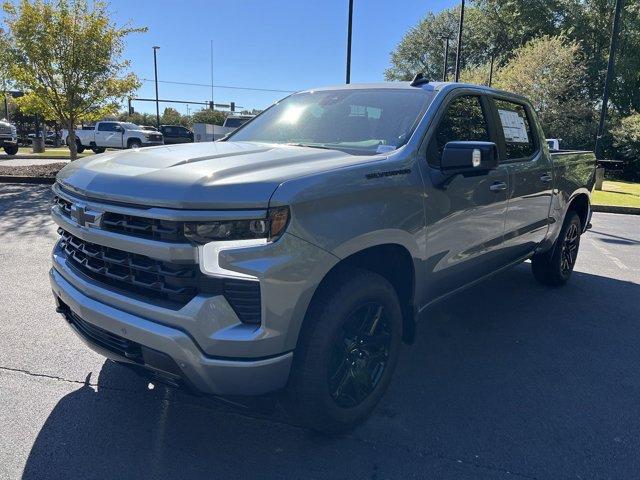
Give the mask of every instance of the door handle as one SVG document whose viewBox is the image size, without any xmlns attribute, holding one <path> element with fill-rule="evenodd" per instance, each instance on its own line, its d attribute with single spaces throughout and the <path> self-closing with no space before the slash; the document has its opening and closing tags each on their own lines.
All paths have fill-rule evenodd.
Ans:
<svg viewBox="0 0 640 480">
<path fill-rule="evenodd" d="M 540 180 L 545 183 L 548 183 L 552 181 L 552 176 L 550 173 L 546 173 L 542 175 L 541 174 Z"/>
<path fill-rule="evenodd" d="M 489 190 L 493 192 L 498 192 L 503 191 L 507 189 L 507 184 L 504 182 L 494 182 L 491 186 L 490 184 Z"/>
</svg>

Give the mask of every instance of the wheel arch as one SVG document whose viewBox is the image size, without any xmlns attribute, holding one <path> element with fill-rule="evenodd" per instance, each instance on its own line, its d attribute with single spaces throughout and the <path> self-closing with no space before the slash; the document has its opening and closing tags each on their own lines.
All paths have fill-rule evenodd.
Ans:
<svg viewBox="0 0 640 480">
<path fill-rule="evenodd" d="M 583 233 L 587 229 L 587 225 L 589 221 L 590 214 L 591 208 L 590 202 L 590 198 L 588 194 L 584 192 L 579 192 L 571 198 L 567 206 L 565 216 L 570 211 L 575 211 L 578 215 L 580 219 Z"/>
<path fill-rule="evenodd" d="M 386 243 L 368 247 L 353 253 L 337 262 L 325 275 L 315 290 L 308 308 L 310 308 L 318 297 L 339 273 L 348 268 L 357 268 L 377 273 L 389 281 L 396 291 L 400 302 L 403 316 L 403 339 L 404 343 L 410 343 L 414 340 L 415 328 L 415 310 L 414 306 L 416 278 L 413 257 L 405 246 L 395 243 Z"/>
</svg>

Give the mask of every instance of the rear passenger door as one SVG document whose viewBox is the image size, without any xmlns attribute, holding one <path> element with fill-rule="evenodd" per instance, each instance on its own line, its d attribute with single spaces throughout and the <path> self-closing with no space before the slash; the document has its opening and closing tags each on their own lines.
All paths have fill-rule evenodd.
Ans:
<svg viewBox="0 0 640 480">
<path fill-rule="evenodd" d="M 429 182 L 426 186 L 425 199 L 425 208 L 427 224 L 427 246 L 426 277 L 428 281 L 428 299 L 433 300 L 493 272 L 505 262 L 500 253 L 507 209 L 508 177 L 507 167 L 501 166 L 493 170 L 472 173 L 446 174 L 440 170 L 440 161 L 445 144 L 452 141 L 497 141 L 496 124 L 490 121 L 492 117 L 488 99 L 481 94 L 464 94 L 456 96 L 441 107 L 436 117 L 436 126 L 427 143 L 427 157 Z"/>
<path fill-rule="evenodd" d="M 550 158 L 542 147 L 542 140 L 536 128 L 529 106 L 512 100 L 493 98 L 494 114 L 499 126 L 501 161 L 508 167 L 510 179 L 510 195 L 504 233 L 504 253 L 513 261 L 532 252 L 545 237 L 548 229 L 553 183 L 553 171 Z"/>
</svg>

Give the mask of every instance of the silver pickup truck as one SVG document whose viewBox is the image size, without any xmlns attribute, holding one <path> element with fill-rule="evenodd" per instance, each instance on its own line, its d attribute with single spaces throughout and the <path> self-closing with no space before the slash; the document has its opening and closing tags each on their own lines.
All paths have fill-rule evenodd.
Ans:
<svg viewBox="0 0 640 480">
<path fill-rule="evenodd" d="M 57 177 L 52 215 L 60 229 L 49 276 L 58 308 L 74 331 L 95 351 L 163 382 L 217 395 L 257 395 L 275 391 L 296 419 L 324 432 L 344 429 L 366 418 L 381 398 L 390 381 L 402 342 L 411 343 L 418 318 L 429 318 L 429 306 L 504 269 L 530 259 L 534 276 L 545 285 L 558 286 L 568 281 L 577 257 L 581 234 L 590 226 L 590 193 L 594 183 L 595 157 L 589 152 L 567 152 L 551 155 L 533 109 L 523 97 L 479 86 L 419 81 L 408 83 L 352 85 L 303 91 L 285 98 L 237 130 L 225 141 L 108 153 L 70 163 Z"/>
</svg>

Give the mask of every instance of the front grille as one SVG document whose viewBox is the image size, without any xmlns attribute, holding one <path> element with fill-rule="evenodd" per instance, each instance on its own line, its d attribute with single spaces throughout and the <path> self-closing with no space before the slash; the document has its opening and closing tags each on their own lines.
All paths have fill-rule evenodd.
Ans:
<svg viewBox="0 0 640 480">
<path fill-rule="evenodd" d="M 185 242 L 187 241 L 183 234 L 184 227 L 183 222 L 156 219 L 109 212 L 103 214 L 102 224 L 102 228 L 110 231 L 157 240 L 175 242 Z"/>
<path fill-rule="evenodd" d="M 220 282 L 216 279 L 203 277 L 198 266 L 193 264 L 174 264 L 84 241 L 59 228 L 62 237 L 60 245 L 70 265 L 83 274 L 117 289 L 184 305 L 201 291 L 221 291 Z"/>
<path fill-rule="evenodd" d="M 105 212 L 102 217 L 102 221 L 101 228 L 105 230 L 132 236 L 162 241 L 180 243 L 189 243 L 189 241 L 184 235 L 184 222 L 157 219 L 153 218 L 110 212 Z M 59 206 L 62 214 L 71 219 L 71 210 L 72 202 L 60 196 L 54 196 L 54 205 Z"/>
<path fill-rule="evenodd" d="M 161 141 L 163 137 L 160 135 L 149 135 L 148 138 L 149 140 L 154 141 Z"/>
<path fill-rule="evenodd" d="M 59 247 L 65 254 L 67 264 L 75 271 L 111 289 L 129 296 L 133 294 L 139 296 L 142 301 L 153 299 L 169 308 L 181 308 L 199 293 L 224 295 L 231 307 L 242 322 L 256 324 L 261 323 L 261 300 L 260 285 L 257 281 L 216 278 L 202 274 L 197 264 L 179 264 L 162 261 L 85 241 L 60 228 L 58 232 L 61 236 Z"/>
<path fill-rule="evenodd" d="M 0 134 L 11 134 L 12 132 L 12 130 L 10 126 L 2 125 L 0 125 Z"/>
</svg>

